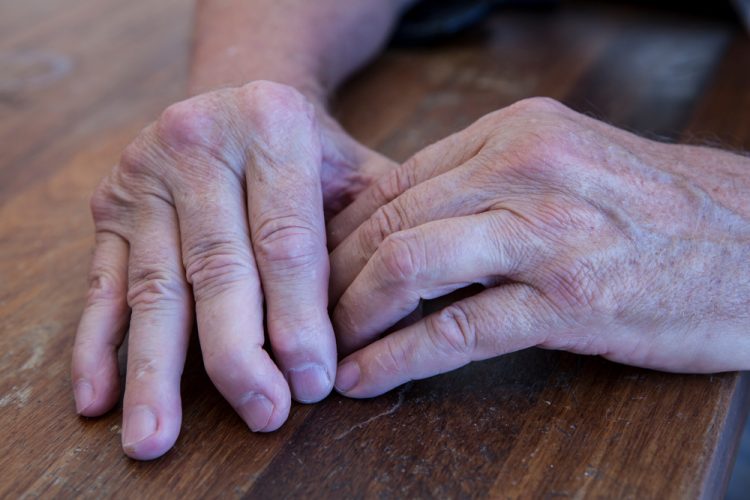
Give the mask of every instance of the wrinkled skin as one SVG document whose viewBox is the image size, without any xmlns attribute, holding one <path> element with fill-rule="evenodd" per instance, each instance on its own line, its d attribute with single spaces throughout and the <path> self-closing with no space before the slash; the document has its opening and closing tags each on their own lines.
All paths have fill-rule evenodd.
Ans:
<svg viewBox="0 0 750 500">
<path fill-rule="evenodd" d="M 709 372 L 750 369 L 750 160 L 713 149 L 663 144 L 647 140 L 580 115 L 549 99 L 530 99 L 484 117 L 465 130 L 425 149 L 364 192 L 328 225 L 331 254 L 331 298 L 336 307 L 332 318 L 340 352 L 352 353 L 340 363 L 335 388 L 351 397 L 373 397 L 405 382 L 452 370 L 473 361 L 532 346 L 596 355 L 631 365 L 680 372 Z M 417 307 L 420 300 L 437 297 L 475 282 L 487 288 L 411 325 L 379 339 L 380 334 Z"/>
<path fill-rule="evenodd" d="M 99 186 L 91 202 L 96 228 L 96 247 L 91 271 L 90 292 L 75 341 L 72 374 L 78 412 L 88 417 L 103 414 L 116 403 L 119 393 L 116 351 L 129 327 L 128 362 L 123 414 L 123 446 L 129 456 L 146 460 L 165 453 L 177 438 L 181 420 L 180 382 L 189 336 L 196 318 L 205 367 L 215 385 L 253 431 L 273 431 L 287 419 L 292 395 L 302 403 L 324 399 L 333 386 L 337 359 L 335 342 L 327 307 L 329 263 L 326 242 L 324 211 L 335 212 L 382 171 L 391 167 L 391 162 L 355 142 L 322 110 L 289 86 L 263 81 L 205 94 L 171 106 L 125 150 L 119 163 Z M 264 300 L 268 330 L 276 364 L 264 348 Z"/>
</svg>

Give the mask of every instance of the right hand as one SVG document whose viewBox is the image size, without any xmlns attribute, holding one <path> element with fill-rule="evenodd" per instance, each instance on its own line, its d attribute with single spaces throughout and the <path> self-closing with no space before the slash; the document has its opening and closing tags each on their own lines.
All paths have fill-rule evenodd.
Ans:
<svg viewBox="0 0 750 500">
<path fill-rule="evenodd" d="M 382 172 L 392 167 L 392 162 L 354 142 L 320 107 L 311 103 L 293 88 L 270 82 L 253 82 L 242 87 L 218 90 L 172 105 L 126 148 L 118 165 L 100 184 L 91 202 L 96 229 L 96 241 L 88 299 L 76 336 L 72 366 L 77 412 L 86 416 L 98 416 L 112 408 L 120 396 L 116 351 L 129 327 L 129 339 L 122 440 L 126 454 L 139 460 L 161 456 L 175 443 L 181 423 L 180 380 L 195 312 L 205 367 L 213 383 L 253 431 L 273 431 L 288 417 L 292 395 L 300 402 L 318 402 L 332 390 L 337 362 L 335 340 L 327 310 L 328 268 L 324 212 L 335 212 Z M 264 348 L 264 301 L 270 340 L 276 364 Z"/>
</svg>

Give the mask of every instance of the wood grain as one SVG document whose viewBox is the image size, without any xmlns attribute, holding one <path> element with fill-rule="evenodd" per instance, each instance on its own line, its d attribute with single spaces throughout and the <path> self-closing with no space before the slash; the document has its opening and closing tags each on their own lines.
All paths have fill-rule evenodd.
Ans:
<svg viewBox="0 0 750 500">
<path fill-rule="evenodd" d="M 355 402 L 334 395 L 316 406 L 295 405 L 287 424 L 273 435 L 252 435 L 207 380 L 195 347 L 191 351 L 183 382 L 184 425 L 176 447 L 160 460 L 142 464 L 125 458 L 120 449 L 120 408 L 97 420 L 75 416 L 68 372 L 73 335 L 85 295 L 85 277 L 94 238 L 87 206 L 90 192 L 135 133 L 184 92 L 192 10 L 189 0 L 136 1 L 94 0 L 0 0 L 0 434 L 0 496 L 163 497 L 572 497 L 673 498 L 722 496 L 750 391 L 747 376 L 736 374 L 705 376 L 671 375 L 621 366 L 598 359 L 532 349 L 470 366 L 449 374 L 408 385 L 376 399 Z M 335 104 L 342 121 L 357 137 L 398 159 L 500 107 L 531 95 L 548 95 L 622 127 L 671 140 L 719 143 L 735 149 L 750 149 L 750 42 L 732 21 L 635 8 L 572 3 L 554 11 L 501 11 L 467 36 L 429 48 L 393 49 L 349 84 Z"/>
</svg>

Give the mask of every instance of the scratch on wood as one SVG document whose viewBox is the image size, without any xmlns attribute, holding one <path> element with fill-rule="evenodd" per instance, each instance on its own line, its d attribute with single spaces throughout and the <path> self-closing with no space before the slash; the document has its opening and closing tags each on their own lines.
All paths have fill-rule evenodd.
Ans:
<svg viewBox="0 0 750 500">
<path fill-rule="evenodd" d="M 387 410 L 373 416 L 361 422 L 356 424 L 347 430 L 341 433 L 333 439 L 337 441 L 345 437 L 355 430 L 359 429 L 380 418 L 394 414 L 402 405 L 405 399 L 405 394 L 411 384 L 407 384 L 400 389 L 398 393 L 398 399 L 396 403 Z"/>
<path fill-rule="evenodd" d="M 5 407 L 11 404 L 16 403 L 19 408 L 24 407 L 28 402 L 31 396 L 32 390 L 28 385 L 21 388 L 14 386 L 12 387 L 11 392 L 0 397 L 0 407 Z"/>
<path fill-rule="evenodd" d="M 44 355 L 44 348 L 38 345 L 33 347 L 32 353 L 31 355 L 20 368 L 22 370 L 27 370 L 35 368 L 39 366 L 41 362 Z"/>
</svg>

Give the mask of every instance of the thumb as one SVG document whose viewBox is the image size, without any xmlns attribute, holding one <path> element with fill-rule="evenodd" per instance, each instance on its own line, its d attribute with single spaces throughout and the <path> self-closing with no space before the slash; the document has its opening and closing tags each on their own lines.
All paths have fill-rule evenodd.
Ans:
<svg viewBox="0 0 750 500">
<path fill-rule="evenodd" d="M 411 380 L 421 379 L 456 369 L 470 362 L 489 358 L 542 343 L 554 320 L 551 311 L 538 291 L 528 285 L 514 284 L 485 290 L 476 296 L 457 302 L 413 325 L 387 336 L 352 354 L 340 362 L 335 383 L 336 389 L 344 395 L 357 398 L 375 397 Z"/>
<path fill-rule="evenodd" d="M 318 119 L 321 123 L 321 140 L 323 156 L 323 167 L 321 173 L 321 178 L 326 218 L 328 220 L 347 206 L 355 199 L 357 195 L 373 183 L 385 173 L 397 167 L 397 163 L 381 154 L 363 145 L 353 138 L 329 115 L 324 115 Z"/>
</svg>

